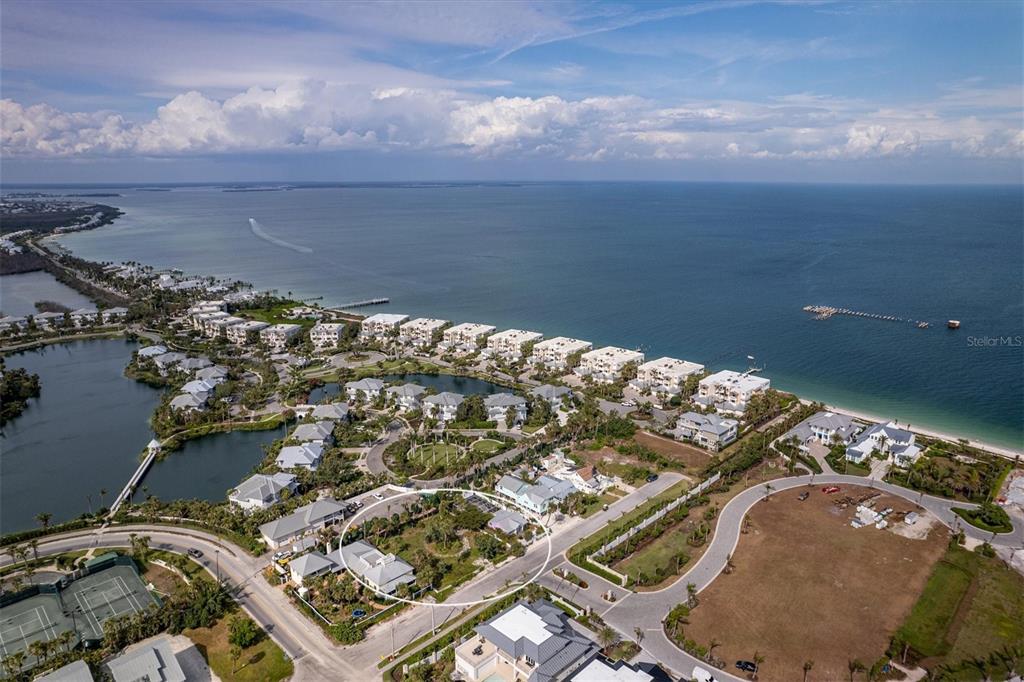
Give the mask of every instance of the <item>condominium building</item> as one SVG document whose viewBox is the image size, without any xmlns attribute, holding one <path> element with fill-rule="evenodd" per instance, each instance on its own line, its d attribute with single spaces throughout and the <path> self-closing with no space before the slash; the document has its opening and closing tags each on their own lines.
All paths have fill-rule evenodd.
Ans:
<svg viewBox="0 0 1024 682">
<path fill-rule="evenodd" d="M 631 383 L 634 388 L 643 393 L 663 393 L 673 395 L 680 393 L 685 382 L 688 377 L 701 374 L 704 370 L 704 366 L 696 363 L 669 357 L 664 357 L 639 364 L 637 376 Z"/>
<path fill-rule="evenodd" d="M 213 338 L 227 338 L 227 329 L 247 322 L 242 318 L 231 316 L 211 320 L 204 326 L 204 332 L 206 336 Z"/>
<path fill-rule="evenodd" d="M 213 320 L 229 317 L 228 313 L 217 310 L 219 311 L 204 312 L 196 314 L 192 316 L 192 325 L 195 330 L 205 333 L 208 324 Z"/>
<path fill-rule="evenodd" d="M 541 341 L 534 345 L 532 354 L 528 360 L 531 364 L 540 365 L 550 369 L 563 369 L 568 367 L 570 358 L 577 353 L 584 353 L 592 349 L 592 343 L 585 341 L 567 337 L 557 337 Z"/>
<path fill-rule="evenodd" d="M 260 332 L 270 326 L 267 322 L 251 320 L 235 325 L 231 326 L 226 329 L 226 335 L 228 340 L 235 345 L 244 345 L 258 341 Z"/>
<path fill-rule="evenodd" d="M 631 363 L 638 364 L 643 362 L 644 354 L 639 351 L 609 346 L 584 353 L 581 357 L 580 364 L 574 370 L 579 376 L 588 377 L 598 382 L 610 383 L 618 380 L 625 366 Z"/>
<path fill-rule="evenodd" d="M 319 350 L 327 348 L 336 348 L 343 336 L 346 325 L 345 323 L 325 323 L 321 322 L 313 326 L 310 332 L 310 339 L 315 348 Z"/>
<path fill-rule="evenodd" d="M 489 335 L 497 331 L 495 326 L 477 323 L 463 323 L 443 330 L 443 340 L 441 345 L 443 349 L 467 352 L 476 351 Z"/>
<path fill-rule="evenodd" d="M 303 327 L 297 324 L 285 323 L 283 324 L 275 324 L 265 328 L 259 332 L 259 337 L 261 342 L 273 350 L 282 350 L 299 337 Z"/>
<path fill-rule="evenodd" d="M 434 343 L 434 334 L 441 331 L 445 327 L 451 323 L 446 320 L 427 318 L 417 318 L 399 325 L 399 343 L 420 349 L 432 347 Z"/>
<path fill-rule="evenodd" d="M 362 321 L 360 331 L 360 338 L 363 340 L 382 340 L 397 332 L 400 325 L 409 319 L 407 315 L 400 314 L 378 313 L 367 318 Z"/>
<path fill-rule="evenodd" d="M 740 373 L 728 370 L 722 370 L 701 380 L 698 385 L 698 394 L 693 398 L 694 402 L 709 407 L 713 406 L 720 412 L 737 415 L 743 415 L 750 399 L 754 394 L 766 391 L 770 386 L 770 380 L 750 373 Z"/>
<path fill-rule="evenodd" d="M 515 360 L 521 357 L 527 344 L 538 341 L 544 337 L 541 333 L 516 329 L 510 329 L 490 335 L 487 339 L 487 349 L 492 355 L 496 355 L 508 360 Z"/>
</svg>

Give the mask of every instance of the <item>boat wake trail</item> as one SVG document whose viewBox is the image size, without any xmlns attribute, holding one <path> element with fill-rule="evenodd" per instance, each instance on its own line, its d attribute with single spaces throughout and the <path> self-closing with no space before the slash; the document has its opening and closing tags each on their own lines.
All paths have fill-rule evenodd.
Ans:
<svg viewBox="0 0 1024 682">
<path fill-rule="evenodd" d="M 275 237 L 267 233 L 260 224 L 254 218 L 249 218 L 250 227 L 253 234 L 259 238 L 281 247 L 289 249 L 301 253 L 310 254 L 314 251 L 307 247 L 293 244 Z"/>
</svg>

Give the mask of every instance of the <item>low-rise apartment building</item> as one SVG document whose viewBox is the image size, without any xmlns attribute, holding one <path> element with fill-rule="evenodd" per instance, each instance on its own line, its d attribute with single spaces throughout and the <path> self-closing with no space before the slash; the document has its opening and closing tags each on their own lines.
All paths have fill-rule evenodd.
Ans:
<svg viewBox="0 0 1024 682">
<path fill-rule="evenodd" d="M 272 350 L 283 350 L 290 344 L 299 338 L 303 328 L 299 324 L 285 323 L 272 325 L 263 329 L 259 333 L 260 342 Z"/>
<path fill-rule="evenodd" d="M 442 342 L 440 346 L 443 350 L 461 352 L 475 352 L 484 344 L 487 337 L 497 331 L 495 326 L 477 323 L 463 323 L 446 329 L 442 333 Z"/>
<path fill-rule="evenodd" d="M 337 347 L 343 337 L 346 323 L 331 323 L 319 322 L 311 328 L 309 336 L 312 343 L 317 350 L 322 350 Z"/>
<path fill-rule="evenodd" d="M 446 320 L 427 318 L 417 318 L 400 325 L 398 341 L 404 345 L 419 349 L 425 349 L 435 346 L 435 335 L 451 323 Z"/>
<path fill-rule="evenodd" d="M 750 373 L 741 373 L 729 370 L 722 370 L 701 380 L 698 385 L 698 394 L 693 398 L 694 402 L 709 407 L 714 407 L 720 412 L 737 415 L 742 415 L 745 411 L 750 398 L 757 393 L 766 391 L 770 386 L 770 380 Z"/>
<path fill-rule="evenodd" d="M 672 433 L 676 438 L 689 440 L 709 450 L 716 452 L 736 440 L 738 433 L 738 421 L 734 419 L 724 418 L 716 414 L 709 414 L 705 415 L 694 412 L 686 412 L 679 417 L 675 428 Z"/>
<path fill-rule="evenodd" d="M 523 354 L 524 349 L 528 344 L 536 342 L 543 338 L 542 333 L 516 329 L 510 329 L 493 334 L 487 338 L 486 347 L 490 354 L 511 361 L 518 360 Z"/>
<path fill-rule="evenodd" d="M 704 370 L 704 366 L 696 363 L 669 357 L 663 357 L 640 364 L 637 369 L 637 377 L 630 383 L 634 388 L 643 393 L 676 395 L 680 393 L 685 382 L 688 377 L 701 374 Z"/>
<path fill-rule="evenodd" d="M 574 372 L 581 377 L 589 377 L 593 380 L 600 383 L 611 383 L 620 379 L 623 369 L 630 364 L 638 364 L 643 362 L 644 356 L 643 352 L 616 347 L 609 346 L 584 353 L 581 357 L 579 366 L 575 368 Z"/>
<path fill-rule="evenodd" d="M 400 325 L 409 319 L 407 315 L 401 314 L 379 313 L 366 318 L 362 321 L 359 335 L 361 340 L 366 341 L 379 340 L 383 340 L 393 335 L 397 335 Z"/>
<path fill-rule="evenodd" d="M 262 331 L 270 326 L 267 322 L 250 320 L 242 323 L 228 327 L 226 333 L 228 341 L 236 345 L 245 345 L 257 342 Z"/>
<path fill-rule="evenodd" d="M 247 321 L 243 318 L 227 315 L 229 316 L 211 320 L 204 326 L 204 334 L 209 337 L 214 338 L 227 338 L 227 331 L 232 327 L 243 324 Z"/>
<path fill-rule="evenodd" d="M 535 344 L 531 355 L 528 359 L 529 363 L 541 366 L 547 369 L 568 369 L 572 356 L 590 351 L 593 347 L 591 342 L 567 337 L 554 337 Z"/>
</svg>

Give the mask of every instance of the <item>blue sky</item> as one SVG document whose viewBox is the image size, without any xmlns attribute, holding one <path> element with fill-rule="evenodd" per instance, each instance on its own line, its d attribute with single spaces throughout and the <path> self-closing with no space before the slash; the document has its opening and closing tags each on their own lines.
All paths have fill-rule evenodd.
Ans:
<svg viewBox="0 0 1024 682">
<path fill-rule="evenodd" d="M 5 182 L 72 181 L 526 179 L 657 179 L 888 182 L 1022 182 L 1022 41 L 1024 4 L 1017 2 L 891 2 L 491 3 L 59 2 L 6 0 L 0 9 L 3 178 Z"/>
</svg>

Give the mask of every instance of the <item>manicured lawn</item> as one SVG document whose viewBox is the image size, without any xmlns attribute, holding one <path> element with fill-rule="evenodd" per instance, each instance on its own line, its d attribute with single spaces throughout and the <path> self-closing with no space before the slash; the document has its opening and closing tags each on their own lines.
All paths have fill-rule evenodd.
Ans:
<svg viewBox="0 0 1024 682">
<path fill-rule="evenodd" d="M 472 443 L 471 448 L 477 452 L 488 455 L 493 454 L 499 450 L 503 445 L 498 441 L 490 439 L 482 439 Z"/>
<path fill-rule="evenodd" d="M 687 521 L 692 521 L 691 526 L 698 522 L 691 518 L 669 529 L 640 550 L 627 557 L 613 566 L 615 570 L 635 579 L 638 574 L 653 576 L 660 575 L 666 577 L 680 574 L 690 562 L 680 560 L 677 565 L 676 558 L 681 551 L 689 553 L 694 550 L 686 545 Z"/>
<path fill-rule="evenodd" d="M 294 671 L 294 666 L 281 649 L 267 636 L 253 646 L 243 650 L 242 657 L 234 664 L 231 659 L 228 638 L 228 623 L 231 617 L 224 617 L 211 628 L 185 630 L 183 634 L 193 641 L 204 656 L 213 671 L 221 680 L 243 682 L 275 682 L 291 677 Z M 237 672 L 232 672 L 234 667 L 238 667 Z"/>
<path fill-rule="evenodd" d="M 316 320 L 304 318 L 292 319 L 285 316 L 285 312 L 298 304 L 293 302 L 288 302 L 290 303 L 278 305 L 268 308 L 242 309 L 238 314 L 239 316 L 272 324 L 298 324 L 305 328 L 310 328 L 316 324 Z"/>
<path fill-rule="evenodd" d="M 528 435 L 532 435 L 541 429 L 545 425 L 527 425 L 522 427 L 522 432 Z"/>
<path fill-rule="evenodd" d="M 582 518 L 587 518 L 601 510 L 605 504 L 610 505 L 619 499 L 619 497 L 609 492 L 605 492 L 597 498 L 585 508 L 582 514 Z"/>
</svg>

